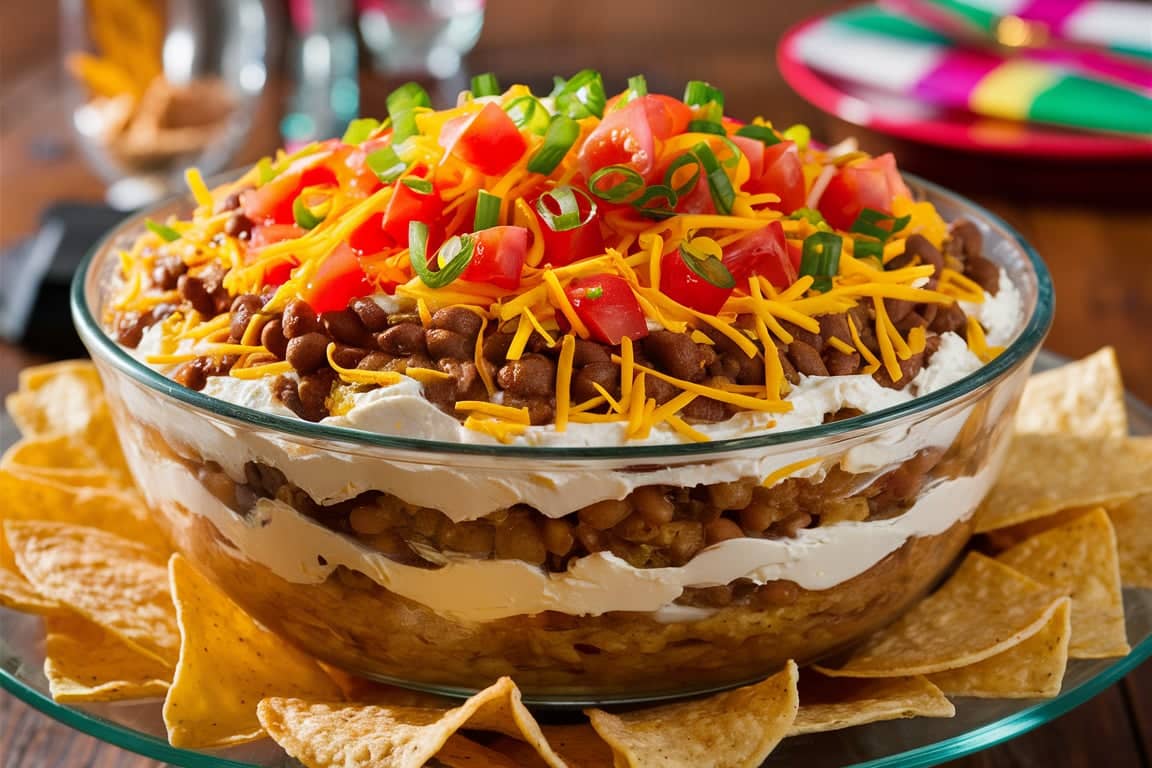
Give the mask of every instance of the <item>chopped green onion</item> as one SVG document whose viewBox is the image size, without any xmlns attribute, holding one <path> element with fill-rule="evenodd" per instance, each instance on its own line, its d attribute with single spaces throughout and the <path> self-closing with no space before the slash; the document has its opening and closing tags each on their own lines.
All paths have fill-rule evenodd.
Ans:
<svg viewBox="0 0 1152 768">
<path fill-rule="evenodd" d="M 432 194 L 434 188 L 432 182 L 426 179 L 414 177 L 401 178 L 401 183 L 413 191 L 423 195 L 427 195 Z"/>
<path fill-rule="evenodd" d="M 725 289 L 733 289 L 736 284 L 735 278 L 721 260 L 712 254 L 700 255 L 693 252 L 687 245 L 681 244 L 679 254 L 684 263 L 699 277 L 714 287 Z"/>
<path fill-rule="evenodd" d="M 881 261 L 883 260 L 883 243 L 870 239 L 858 239 L 854 239 L 853 256 L 858 259 L 865 258 L 872 258 Z"/>
<path fill-rule="evenodd" d="M 387 98 L 387 109 L 393 125 L 393 143 L 399 143 L 414 135 L 419 135 L 419 130 L 415 117 L 417 108 L 427 108 L 431 106 L 431 100 L 426 90 L 416 83 L 408 83 L 391 92 Z"/>
<path fill-rule="evenodd" d="M 342 142 L 346 144 L 359 144 L 369 137 L 372 133 L 378 129 L 380 125 L 379 121 L 373 118 L 360 118 L 350 121 L 342 138 Z"/>
<path fill-rule="evenodd" d="M 757 140 L 769 146 L 780 143 L 781 139 L 777 135 L 773 129 L 767 126 L 751 124 L 740 127 L 736 132 L 736 135 Z"/>
<path fill-rule="evenodd" d="M 554 100 L 556 111 L 574 119 L 579 119 L 591 116 L 602 117 L 606 102 L 606 95 L 601 74 L 594 70 L 584 69 L 568 80 L 555 78 L 556 86 L 550 95 Z"/>
<path fill-rule="evenodd" d="M 489 72 L 475 76 L 471 80 L 471 91 L 474 97 L 482 97 L 499 95 L 501 92 L 498 80 L 495 74 Z"/>
<path fill-rule="evenodd" d="M 648 88 L 646 78 L 642 75 L 636 75 L 628 79 L 628 88 L 632 98 L 636 98 L 648 95 Z"/>
<path fill-rule="evenodd" d="M 589 190 L 592 194 L 602 199 L 615 203 L 625 202 L 645 186 L 644 178 L 630 167 L 621 165 L 611 165 L 600 169 L 591 175 L 588 182 Z M 601 182 L 613 175 L 620 175 L 624 177 L 623 181 L 618 182 L 607 188 L 602 187 Z"/>
<path fill-rule="evenodd" d="M 724 127 L 721 123 L 710 120 L 703 120 L 697 119 L 689 122 L 687 129 L 690 132 L 706 133 L 718 135 L 726 135 L 726 131 Z"/>
<path fill-rule="evenodd" d="M 414 271 L 427 286 L 434 289 L 445 287 L 457 279 L 471 262 L 475 247 L 475 238 L 470 235 L 458 235 L 452 238 L 442 246 L 439 253 L 448 258 L 442 259 L 438 254 L 437 261 L 441 268 L 435 272 L 429 268 L 427 255 L 428 227 L 423 222 L 413 221 L 409 225 L 409 257 Z"/>
<path fill-rule="evenodd" d="M 649 218 L 662 219 L 669 218 L 676 215 L 675 207 L 679 198 L 675 191 L 668 186 L 662 184 L 648 186 L 641 195 L 635 200 L 631 204 L 640 214 Z M 652 204 L 663 200 L 664 205 Z"/>
<path fill-rule="evenodd" d="M 663 182 L 665 186 L 671 188 L 679 198 L 691 191 L 697 185 L 701 172 L 700 160 L 691 152 L 687 152 L 674 160 L 669 166 L 665 173 Z M 674 178 L 679 169 L 692 165 L 694 170 L 688 180 L 679 185 L 674 185 Z"/>
<path fill-rule="evenodd" d="M 793 220 L 805 220 L 814 226 L 821 227 L 827 227 L 828 225 L 820 212 L 811 208 L 798 208 L 786 218 Z"/>
<path fill-rule="evenodd" d="M 320 213 L 318 213 L 305 202 L 305 195 L 303 192 L 294 200 L 292 208 L 293 213 L 296 224 L 307 231 L 313 229 L 317 226 L 325 219 L 327 214 L 326 210 Z"/>
<path fill-rule="evenodd" d="M 172 242 L 178 240 L 182 237 L 181 233 L 166 225 L 158 223 L 148 218 L 145 222 L 146 228 L 167 242 Z"/>
<path fill-rule="evenodd" d="M 699 160 L 708 182 L 713 202 L 717 212 L 723 215 L 730 215 L 735 198 L 735 191 L 729 178 L 710 147 L 702 141 L 692 150 Z"/>
<path fill-rule="evenodd" d="M 803 242 L 800 268 L 799 272 L 800 276 L 811 276 L 815 278 L 813 287 L 821 291 L 828 291 L 832 286 L 832 277 L 838 273 L 840 256 L 843 243 L 841 236 L 830 232 L 817 232 L 807 237 Z"/>
<path fill-rule="evenodd" d="M 258 178 L 260 185 L 268 183 L 278 175 L 278 171 L 274 166 L 272 160 L 268 157 L 263 157 L 257 162 Z"/>
<path fill-rule="evenodd" d="M 474 232 L 498 226 L 502 201 L 501 197 L 492 194 L 484 190 L 480 190 L 478 194 L 473 227 Z"/>
<path fill-rule="evenodd" d="M 546 108 L 534 96 L 522 96 L 513 100 L 503 108 L 519 129 L 527 129 L 537 135 L 544 135 L 550 124 L 551 116 Z"/>
<path fill-rule="evenodd" d="M 602 285 L 596 285 L 586 289 L 584 296 L 584 298 L 591 300 L 597 300 L 603 297 L 604 290 Z"/>
<path fill-rule="evenodd" d="M 811 132 L 807 125 L 800 124 L 796 124 L 784 130 L 782 133 L 784 139 L 793 141 L 799 150 L 803 151 L 807 149 L 811 138 Z"/>
<path fill-rule="evenodd" d="M 386 184 L 394 182 L 402 174 L 407 170 L 407 165 L 399 157 L 392 147 L 382 147 L 368 155 L 365 162 L 376 175 L 381 182 Z"/>
<path fill-rule="evenodd" d="M 703 119 L 719 123 L 723 116 L 725 102 L 723 93 L 705 81 L 688 81 L 685 91 L 684 101 L 688 106 L 702 108 L 700 114 Z"/>
<path fill-rule="evenodd" d="M 409 82 L 392 91 L 386 98 L 387 109 L 391 115 L 394 111 L 419 107 L 431 108 L 431 99 L 427 91 L 417 83 Z"/>
<path fill-rule="evenodd" d="M 579 137 L 580 133 L 580 126 L 576 121 L 563 115 L 556 115 L 552 119 L 545 134 L 544 144 L 530 158 L 526 169 L 530 172 L 548 175 L 561 163 Z"/>
<path fill-rule="evenodd" d="M 596 203 L 581 189 L 569 186 L 561 186 L 542 194 L 536 203 L 536 210 L 552 231 L 559 232 L 575 229 L 589 222 L 595 217 L 597 210 Z M 580 207 L 581 199 L 585 202 L 588 209 L 587 214 L 581 216 Z M 555 204 L 550 207 L 549 202 Z"/>
<path fill-rule="evenodd" d="M 910 223 L 911 217 L 907 215 L 897 218 L 883 212 L 868 208 L 864 208 L 851 226 L 849 231 L 873 237 L 884 243 L 892 235 L 900 231 Z M 888 228 L 881 225 L 886 222 L 891 223 Z"/>
</svg>

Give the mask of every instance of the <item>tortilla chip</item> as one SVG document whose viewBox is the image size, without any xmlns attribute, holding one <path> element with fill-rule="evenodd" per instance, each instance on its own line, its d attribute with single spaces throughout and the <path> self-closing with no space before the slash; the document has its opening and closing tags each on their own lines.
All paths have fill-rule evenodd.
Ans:
<svg viewBox="0 0 1152 768">
<path fill-rule="evenodd" d="M 1069 651 L 1071 658 L 1102 658 L 1126 655 L 1130 649 L 1127 641 L 1116 538 L 1107 513 L 1101 508 L 1070 522 L 1039 534 L 998 555 L 997 560 L 1044 584 L 1066 591 L 1071 597 L 1072 636 Z"/>
<path fill-rule="evenodd" d="M 1111 505 L 1152 491 L 1152 437 L 1136 438 L 1105 438 L 1019 434 L 1014 437 L 998 481 L 976 514 L 976 533 L 982 533 L 1045 516 L 1069 507 Z"/>
<path fill-rule="evenodd" d="M 1124 437 L 1129 433 L 1123 386 L 1114 348 L 1104 347 L 1091 355 L 1058 368 L 1032 375 L 1026 384 L 1016 416 L 1016 432 L 1073 434 L 1083 437 Z"/>
<path fill-rule="evenodd" d="M 1040 518 L 1033 519 L 1007 527 L 987 532 L 984 536 L 993 551 L 1000 552 L 1008 549 L 1043 532 L 1069 523 L 1094 511 L 1097 507 L 1071 507 Z"/>
<path fill-rule="evenodd" d="M 689 701 L 641 709 L 617 715 L 597 709 L 587 710 L 593 728 L 614 749 L 616 766 L 634 768 L 651 766 L 697 768 L 757 768 L 784 737 L 794 722 L 798 710 L 797 667 L 793 661 L 785 669 L 760 683 Z"/>
<path fill-rule="evenodd" d="M 57 601 L 43 596 L 20 574 L 0 566 L 0 606 L 22 612 L 44 615 L 67 612 L 66 608 Z M 5 546 L 0 542 L 0 549 Z"/>
<path fill-rule="evenodd" d="M 1119 560 L 1122 584 L 1129 587 L 1152 589 L 1152 493 L 1124 502 L 1109 510 L 1109 515 L 1115 531 L 1119 554 Z"/>
<path fill-rule="evenodd" d="M 259 720 L 267 732 L 288 754 L 310 767 L 371 768 L 419 768 L 439 752 L 453 735 L 462 728 L 494 731 L 519 738 L 532 745 L 548 767 L 563 768 L 564 763 L 551 748 L 537 724 L 520 700 L 520 693 L 510 678 L 505 677 L 453 709 L 388 705 L 373 705 L 314 702 L 296 698 L 269 698 L 261 701 L 258 710 Z"/>
<path fill-rule="evenodd" d="M 796 719 L 789 732 L 789 736 L 838 730 L 868 723 L 897 719 L 919 717 L 949 718 L 955 716 L 955 708 L 938 688 L 922 676 L 883 679 L 831 678 L 811 670 L 801 672 L 799 685 L 800 705 Z"/>
<path fill-rule="evenodd" d="M 97 529 L 60 523 L 33 521 L 6 521 L 4 528 L 19 570 L 38 592 L 65 605 L 114 634 L 130 646 L 172 668 L 178 657 L 179 639 L 174 609 L 168 590 L 164 565 L 153 549 Z"/>
<path fill-rule="evenodd" d="M 1047 624 L 1063 592 L 1041 584 L 1009 567 L 978 553 L 970 553 L 956 572 L 937 591 L 920 602 L 890 626 L 870 636 L 841 669 L 816 668 L 828 676 L 869 677 L 902 677 L 927 674 L 967 666 L 1000 653 L 1039 631 Z"/>
<path fill-rule="evenodd" d="M 320 667 L 317 662 L 259 625 L 225 594 L 180 555 L 173 555 L 169 562 L 168 575 L 181 635 L 180 655 L 172 685 L 165 700 L 163 715 L 171 745 L 179 747 L 200 748 L 242 743 L 264 736 L 256 715 L 256 705 L 263 697 L 279 695 L 338 699 L 341 690 Z"/>
<path fill-rule="evenodd" d="M 948 695 L 964 697 L 997 698 L 1051 698 L 1059 694 L 1067 664 L 1069 641 L 1072 635 L 1071 601 L 1064 597 L 1045 626 L 1038 632 L 1009 649 L 987 659 L 968 666 L 931 675 L 929 679 Z"/>
<path fill-rule="evenodd" d="M 8 470 L 0 469 L 0 517 L 6 520 L 61 522 L 100 529 L 144 544 L 165 555 L 168 551 L 167 541 L 160 529 L 148 516 L 149 512 L 139 493 L 69 485 L 53 479 L 27 475 L 18 475 Z"/>
<path fill-rule="evenodd" d="M 53 698 L 60 702 L 88 702 L 146 698 L 163 696 L 168 689 L 172 671 L 156 660 L 140 653 L 97 625 L 75 614 L 49 617 L 45 621 L 46 634 L 45 671 Z"/>
<path fill-rule="evenodd" d="M 542 725 L 541 729 L 554 751 L 562 758 L 569 768 L 600 768 L 613 764 L 613 751 L 589 724 L 577 725 Z M 523 768 L 538 768 L 546 765 L 533 747 L 521 741 L 507 737 L 500 737 L 489 745 L 493 748 L 517 761 L 517 765 Z"/>
<path fill-rule="evenodd" d="M 96 470 L 101 469 L 99 462 L 91 455 L 86 445 L 67 435 L 50 437 L 26 437 L 16 442 L 8 448 L 0 459 L 0 467 L 17 471 L 21 469 L 73 469 Z"/>
</svg>

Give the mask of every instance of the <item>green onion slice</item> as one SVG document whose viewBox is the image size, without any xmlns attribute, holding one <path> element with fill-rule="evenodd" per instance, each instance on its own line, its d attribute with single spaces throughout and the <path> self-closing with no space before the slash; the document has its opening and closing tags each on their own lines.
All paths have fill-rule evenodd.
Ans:
<svg viewBox="0 0 1152 768">
<path fill-rule="evenodd" d="M 295 221 L 297 225 L 306 230 L 312 230 L 321 223 L 327 216 L 331 206 L 331 198 L 327 195 L 320 195 L 306 188 L 294 200 L 292 208 Z"/>
<path fill-rule="evenodd" d="M 827 227 L 828 225 L 820 212 L 811 208 L 798 208 L 786 217 L 789 219 L 796 220 L 805 220 L 814 226 L 821 227 Z"/>
<path fill-rule="evenodd" d="M 393 127 L 393 133 L 392 140 L 394 144 L 402 142 L 411 137 L 420 133 L 416 119 L 416 113 L 414 109 L 403 109 L 391 114 L 391 118 Z"/>
<path fill-rule="evenodd" d="M 883 258 L 883 244 L 878 241 L 870 239 L 854 239 L 853 256 L 858 259 L 867 258 L 872 258 L 882 262 Z"/>
<path fill-rule="evenodd" d="M 544 175 L 551 174 L 564 159 L 580 135 L 580 126 L 576 121 L 569 117 L 562 115 L 556 115 L 552 119 L 545 134 L 544 143 L 531 157 L 527 166 L 527 171 Z"/>
<path fill-rule="evenodd" d="M 646 78 L 642 75 L 636 75 L 628 79 L 628 88 L 632 98 L 636 98 L 648 95 L 648 88 Z"/>
<path fill-rule="evenodd" d="M 407 170 L 407 165 L 401 160 L 392 147 L 383 147 L 374 151 L 366 157 L 365 161 L 368 166 L 376 175 L 380 181 L 387 184 L 394 181 Z"/>
<path fill-rule="evenodd" d="M 602 298 L 604 293 L 603 285 L 595 285 L 586 289 L 584 297 L 590 300 L 597 300 Z"/>
<path fill-rule="evenodd" d="M 641 215 L 649 218 L 662 219 L 669 218 L 676 215 L 675 207 L 679 198 L 675 191 L 669 186 L 661 184 L 648 186 L 631 204 Z"/>
<path fill-rule="evenodd" d="M 711 254 L 701 255 L 695 254 L 686 244 L 681 244 L 679 248 L 679 254 L 684 263 L 699 277 L 715 287 L 722 289 L 733 289 L 736 284 L 735 278 L 721 260 Z"/>
<path fill-rule="evenodd" d="M 700 108 L 701 119 L 719 123 L 723 116 L 725 102 L 723 93 L 705 81 L 688 81 L 685 91 L 684 101 L 688 106 Z"/>
<path fill-rule="evenodd" d="M 556 85 L 551 94 L 558 112 L 574 119 L 579 119 L 591 116 L 602 117 L 606 103 L 606 95 L 601 74 L 594 70 L 586 69 L 579 72 L 570 79 L 555 78 Z"/>
<path fill-rule="evenodd" d="M 471 92 L 474 97 L 482 97 L 499 95 L 501 92 L 498 80 L 494 73 L 490 72 L 475 76 L 471 80 Z"/>
<path fill-rule="evenodd" d="M 780 143 L 781 139 L 776 135 L 775 131 L 767 126 L 751 124 L 740 127 L 736 132 L 736 135 L 757 140 L 769 146 Z"/>
<path fill-rule="evenodd" d="M 397 88 L 387 96 L 386 101 L 388 112 L 392 114 L 397 111 L 419 107 L 431 108 L 431 99 L 427 91 L 417 83 L 409 82 Z"/>
<path fill-rule="evenodd" d="M 472 260 L 475 248 L 475 238 L 471 235 L 458 235 L 452 238 L 443 245 L 437 255 L 438 270 L 434 271 L 429 268 L 427 255 L 428 227 L 423 222 L 413 221 L 409 225 L 409 247 L 410 261 L 415 272 L 428 287 L 435 289 L 444 287 L 455 281 L 463 272 Z"/>
<path fill-rule="evenodd" d="M 504 108 L 518 128 L 526 129 L 537 135 L 544 135 L 550 124 L 551 116 L 547 109 L 534 96 L 521 96 L 508 103 Z"/>
<path fill-rule="evenodd" d="M 373 118 L 359 118 L 350 121 L 342 138 L 342 142 L 346 144 L 359 144 L 368 138 L 372 133 L 378 129 L 380 125 L 379 121 Z"/>
<path fill-rule="evenodd" d="M 401 183 L 418 194 L 427 195 L 432 194 L 434 189 L 432 182 L 427 179 L 415 177 L 406 177 L 401 179 Z"/>
<path fill-rule="evenodd" d="M 840 256 L 843 243 L 841 236 L 830 232 L 816 232 L 803 240 L 801 262 L 799 273 L 801 277 L 807 275 L 815 278 L 813 287 L 821 291 L 828 291 L 832 286 L 832 277 L 838 273 Z"/>
<path fill-rule="evenodd" d="M 687 129 L 689 132 L 706 133 L 724 136 L 727 133 L 724 127 L 719 121 L 697 119 L 689 122 Z"/>
<path fill-rule="evenodd" d="M 561 232 L 576 229 L 593 220 L 597 211 L 597 204 L 583 190 L 569 186 L 560 186 L 542 194 L 536 203 L 536 210 L 552 231 Z M 580 212 L 581 200 L 587 204 L 588 212 L 582 216 Z"/>
<path fill-rule="evenodd" d="M 683 196 L 694 189 L 700 177 L 701 171 L 700 161 L 694 153 L 690 151 L 676 158 L 669 166 L 665 173 L 663 182 L 665 186 L 671 188 L 678 198 Z M 692 166 L 693 170 L 691 176 L 684 182 L 678 185 L 674 184 L 676 173 L 687 166 Z"/>
<path fill-rule="evenodd" d="M 600 169 L 591 175 L 588 185 L 590 193 L 600 198 L 615 203 L 627 202 L 636 193 L 643 189 L 645 185 L 644 178 L 630 167 L 621 165 L 610 165 Z M 609 186 L 604 186 L 611 182 L 614 175 L 624 176 L 624 179 Z"/>
<path fill-rule="evenodd" d="M 911 217 L 907 215 L 897 218 L 883 212 L 868 208 L 864 208 L 850 227 L 851 232 L 873 237 L 884 243 L 892 235 L 900 231 L 910 223 Z M 884 226 L 887 222 L 888 226 Z"/>
<path fill-rule="evenodd" d="M 474 232 L 497 226 L 499 222 L 500 210 L 503 198 L 481 189 L 478 194 L 473 228 Z"/>
<path fill-rule="evenodd" d="M 181 233 L 166 225 L 158 223 L 151 219 L 146 219 L 145 224 L 146 228 L 167 242 L 174 242 L 182 237 Z"/>
<path fill-rule="evenodd" d="M 699 160 L 708 182 L 714 205 L 718 213 L 725 215 L 730 215 L 735 198 L 735 191 L 728 176 L 710 147 L 702 141 L 692 150 Z"/>
</svg>

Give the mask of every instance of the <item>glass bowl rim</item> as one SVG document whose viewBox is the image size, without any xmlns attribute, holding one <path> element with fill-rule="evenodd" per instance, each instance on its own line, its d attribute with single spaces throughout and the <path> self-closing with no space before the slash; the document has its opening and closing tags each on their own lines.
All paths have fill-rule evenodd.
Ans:
<svg viewBox="0 0 1152 768">
<path fill-rule="evenodd" d="M 108 335 L 90 309 L 85 290 L 94 265 L 111 250 L 112 244 L 129 230 L 140 228 L 152 212 L 188 199 L 187 195 L 177 195 L 127 219 L 104 235 L 87 253 L 71 282 L 70 301 L 74 324 L 90 353 L 138 383 L 183 404 L 245 425 L 300 438 L 332 441 L 367 448 L 380 448 L 438 454 L 541 459 L 552 461 L 575 459 L 621 460 L 647 458 L 705 458 L 722 453 L 800 443 L 804 441 L 849 435 L 944 407 L 986 386 L 1010 371 L 1040 347 L 1052 323 L 1054 304 L 1051 276 L 1037 251 L 1002 218 L 963 196 L 911 174 L 903 174 L 912 187 L 949 200 L 1002 233 L 1022 251 L 1033 272 L 1037 288 L 1036 305 L 1019 334 L 1000 355 L 972 373 L 947 386 L 898 405 L 846 419 L 803 428 L 707 442 L 571 447 L 459 443 L 381 434 L 363 430 L 306 421 L 302 419 L 266 413 L 190 390 L 138 361 Z"/>
</svg>

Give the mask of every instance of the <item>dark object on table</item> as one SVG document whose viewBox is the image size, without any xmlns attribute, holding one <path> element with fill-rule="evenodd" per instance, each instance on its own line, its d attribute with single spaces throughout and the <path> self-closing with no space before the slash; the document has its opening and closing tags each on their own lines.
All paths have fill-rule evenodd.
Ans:
<svg viewBox="0 0 1152 768">
<path fill-rule="evenodd" d="M 29 352 L 61 358 L 87 356 L 74 329 L 69 308 L 69 291 L 72 278 L 84 257 L 106 232 L 126 217 L 128 213 L 104 206 L 81 203 L 59 202 L 45 210 L 37 233 L 0 254 L 0 338 L 23 347 Z"/>
</svg>

